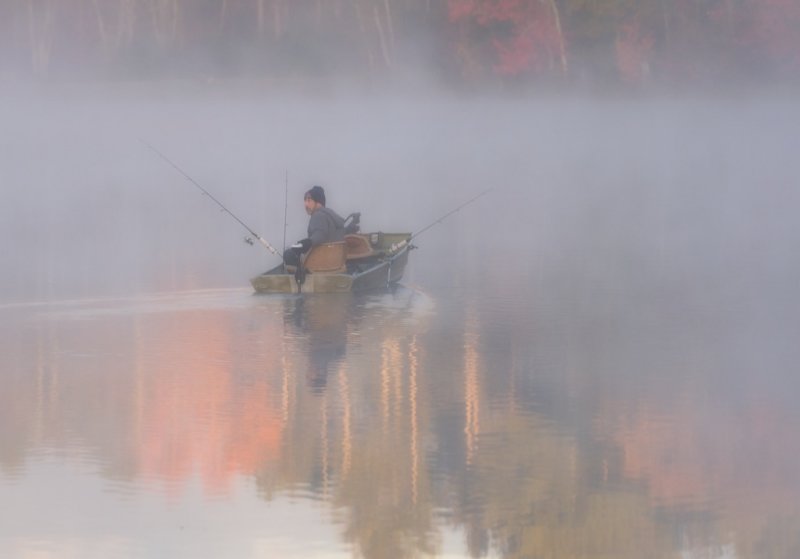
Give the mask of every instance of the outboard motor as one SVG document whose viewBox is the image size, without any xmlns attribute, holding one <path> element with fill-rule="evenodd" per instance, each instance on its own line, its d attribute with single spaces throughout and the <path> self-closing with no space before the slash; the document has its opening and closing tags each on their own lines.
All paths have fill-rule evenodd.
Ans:
<svg viewBox="0 0 800 559">
<path fill-rule="evenodd" d="M 345 220 L 344 224 L 344 228 L 345 234 L 351 234 L 358 233 L 360 229 L 360 212 L 356 212 L 350 214 Z"/>
</svg>

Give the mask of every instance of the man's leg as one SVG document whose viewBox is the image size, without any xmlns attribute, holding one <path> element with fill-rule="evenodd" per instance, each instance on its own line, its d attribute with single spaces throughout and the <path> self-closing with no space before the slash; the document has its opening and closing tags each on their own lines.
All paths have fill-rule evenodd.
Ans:
<svg viewBox="0 0 800 559">
<path fill-rule="evenodd" d="M 285 250 L 284 255 L 284 263 L 287 265 L 298 267 L 300 266 L 301 255 L 302 253 L 300 249 L 294 247 L 290 247 Z"/>
</svg>

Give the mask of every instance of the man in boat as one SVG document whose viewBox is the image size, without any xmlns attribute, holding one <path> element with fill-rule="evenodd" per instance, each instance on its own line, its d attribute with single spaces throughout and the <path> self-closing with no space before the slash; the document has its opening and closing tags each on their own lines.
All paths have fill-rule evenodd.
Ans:
<svg viewBox="0 0 800 559">
<path fill-rule="evenodd" d="M 343 240 L 345 233 L 344 224 L 345 220 L 334 211 L 326 207 L 326 199 L 324 189 L 320 186 L 314 186 L 304 193 L 304 207 L 310 217 L 308 227 L 308 237 L 291 246 L 284 252 L 284 262 L 288 265 L 299 266 L 302 254 L 306 253 L 313 247 L 321 244 Z"/>
</svg>

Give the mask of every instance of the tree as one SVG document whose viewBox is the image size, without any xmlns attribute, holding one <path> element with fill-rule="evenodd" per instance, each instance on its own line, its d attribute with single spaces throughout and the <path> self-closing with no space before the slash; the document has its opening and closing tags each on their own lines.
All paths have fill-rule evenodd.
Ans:
<svg viewBox="0 0 800 559">
<path fill-rule="evenodd" d="M 567 72 L 566 49 L 562 32 L 558 8 L 554 0 L 448 0 L 448 19 L 457 26 L 456 52 L 466 74 L 483 75 L 487 70 L 497 75 L 511 77 L 532 73 L 539 74 L 559 72 L 563 74 Z"/>
<path fill-rule="evenodd" d="M 50 66 L 52 49 L 54 40 L 54 33 L 56 14 L 57 9 L 53 0 L 27 0 L 30 51 L 31 55 L 31 67 L 34 74 L 40 76 L 46 75 Z"/>
<path fill-rule="evenodd" d="M 615 43 L 617 66 L 621 80 L 633 84 L 642 82 L 650 75 L 650 64 L 649 60 L 654 44 L 654 38 L 653 33 L 643 28 L 638 18 L 633 18 L 619 26 Z"/>
</svg>

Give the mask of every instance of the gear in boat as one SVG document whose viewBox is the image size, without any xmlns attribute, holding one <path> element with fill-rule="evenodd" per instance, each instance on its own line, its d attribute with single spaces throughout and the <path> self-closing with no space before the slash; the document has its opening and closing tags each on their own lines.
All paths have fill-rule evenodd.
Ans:
<svg viewBox="0 0 800 559">
<path fill-rule="evenodd" d="M 353 213 L 345 221 L 345 235 L 343 241 L 320 244 L 310 249 L 302 258 L 299 266 L 281 264 L 251 279 L 251 283 L 257 293 L 319 293 L 361 291 L 386 288 L 400 281 L 408 261 L 408 253 L 414 246 L 408 243 L 413 233 L 360 232 L 360 213 Z"/>
</svg>

